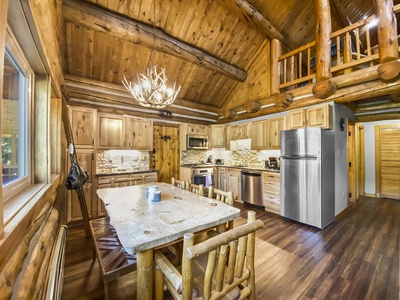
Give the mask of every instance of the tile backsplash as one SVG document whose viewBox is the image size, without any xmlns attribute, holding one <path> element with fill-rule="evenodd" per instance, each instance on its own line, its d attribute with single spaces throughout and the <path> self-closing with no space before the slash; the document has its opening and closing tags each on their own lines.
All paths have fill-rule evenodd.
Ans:
<svg viewBox="0 0 400 300">
<path fill-rule="evenodd" d="M 280 150 L 251 150 L 251 139 L 244 139 L 231 142 L 231 150 L 227 150 L 223 148 L 218 148 L 210 150 L 192 150 L 182 151 L 181 156 L 181 164 L 199 164 L 206 163 L 210 156 L 213 164 L 215 163 L 215 159 L 222 159 L 225 165 L 238 165 L 252 167 L 265 167 L 265 160 L 267 160 L 271 157 L 280 157 Z"/>
<path fill-rule="evenodd" d="M 108 151 L 98 151 L 96 159 L 96 174 L 100 174 L 117 172 L 126 171 L 126 172 L 133 171 L 144 171 L 149 169 L 149 152 L 132 150 L 110 150 Z"/>
</svg>

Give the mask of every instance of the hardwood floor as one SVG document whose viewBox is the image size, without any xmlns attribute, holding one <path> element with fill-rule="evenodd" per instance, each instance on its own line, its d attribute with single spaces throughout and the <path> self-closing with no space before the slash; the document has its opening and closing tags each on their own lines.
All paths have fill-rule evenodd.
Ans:
<svg viewBox="0 0 400 300">
<path fill-rule="evenodd" d="M 269 212 L 257 211 L 257 217 L 265 222 L 265 227 L 257 232 L 256 249 L 256 299 L 400 299 L 399 282 L 400 264 L 399 260 L 400 252 L 400 201 L 367 197 L 362 199 L 345 214 L 325 229 L 321 230 L 288 220 Z M 90 239 L 86 239 L 82 227 L 69 228 L 69 235 L 67 241 L 65 275 L 62 299 L 100 299 L 104 297 L 103 286 L 97 261 L 92 262 L 92 248 Z M 112 299 L 136 298 L 135 275 L 128 278 L 124 278 L 119 282 Z M 236 226 L 244 224 L 247 208 L 238 203 L 234 205 L 242 209 L 242 217 L 234 221 Z"/>
</svg>

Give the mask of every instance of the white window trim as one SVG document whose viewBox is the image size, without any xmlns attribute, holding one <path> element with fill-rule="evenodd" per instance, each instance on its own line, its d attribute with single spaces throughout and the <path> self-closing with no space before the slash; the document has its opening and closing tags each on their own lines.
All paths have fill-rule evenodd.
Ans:
<svg viewBox="0 0 400 300">
<path fill-rule="evenodd" d="M 33 129 L 34 129 L 32 116 L 33 110 L 33 98 L 34 92 L 33 90 L 34 74 L 17 41 L 9 26 L 7 26 L 5 41 L 5 44 L 9 51 L 17 62 L 27 79 L 28 87 L 28 103 L 27 107 L 28 119 L 28 124 L 27 128 L 28 132 L 28 142 L 27 146 L 28 152 L 27 162 L 28 168 L 27 176 L 19 179 L 6 185 L 2 187 L 3 195 L 3 202 L 5 202 L 31 184 L 31 178 L 33 178 L 33 163 L 32 165 L 33 157 L 32 145 Z"/>
</svg>

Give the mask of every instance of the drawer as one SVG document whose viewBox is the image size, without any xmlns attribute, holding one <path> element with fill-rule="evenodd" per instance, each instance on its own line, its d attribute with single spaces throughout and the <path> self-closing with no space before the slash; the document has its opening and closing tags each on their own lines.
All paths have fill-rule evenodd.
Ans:
<svg viewBox="0 0 400 300">
<path fill-rule="evenodd" d="M 263 181 L 266 182 L 275 182 L 280 183 L 280 173 L 263 172 Z"/>
<path fill-rule="evenodd" d="M 263 200 L 263 203 L 266 210 L 270 210 L 274 212 L 279 213 L 280 209 L 280 203 L 278 203 L 266 200 Z"/>
<path fill-rule="evenodd" d="M 278 182 L 265 182 L 264 180 L 263 185 L 264 189 L 270 189 L 268 188 L 277 189 L 279 190 L 280 188 L 280 183 Z"/>
<path fill-rule="evenodd" d="M 266 200 L 278 203 L 280 203 L 280 194 L 264 193 L 263 194 L 263 199 Z"/>
</svg>

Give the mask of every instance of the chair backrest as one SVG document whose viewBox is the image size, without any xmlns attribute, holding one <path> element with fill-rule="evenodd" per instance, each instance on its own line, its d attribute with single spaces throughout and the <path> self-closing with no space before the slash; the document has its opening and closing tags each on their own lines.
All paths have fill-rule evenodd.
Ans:
<svg viewBox="0 0 400 300">
<path fill-rule="evenodd" d="M 185 189 L 186 182 L 184 181 L 178 180 L 173 177 L 171 179 L 171 183 L 172 185 L 182 189 Z"/>
<path fill-rule="evenodd" d="M 209 187 L 209 189 L 208 198 L 213 198 L 219 201 L 221 201 L 227 204 L 232 205 L 233 205 L 233 193 L 231 192 L 226 192 L 222 190 L 211 187 L 213 186 Z"/>
<path fill-rule="evenodd" d="M 133 177 L 119 178 L 111 178 L 111 188 L 119 187 L 136 185 L 145 183 L 145 177 L 143 176 L 131 176 Z"/>
<path fill-rule="evenodd" d="M 185 184 L 186 191 L 187 190 L 197 194 L 204 196 L 204 186 L 203 184 L 197 185 L 199 184 L 193 184 L 188 182 L 188 183 Z"/>
<path fill-rule="evenodd" d="M 203 254 L 208 254 L 208 258 L 204 270 L 204 277 L 201 273 L 200 275 L 204 280 L 202 299 L 210 299 L 211 294 L 221 296 L 226 294 L 238 287 L 235 291 L 240 293 L 240 299 L 255 299 L 255 275 L 254 271 L 255 239 L 255 231 L 263 227 L 264 223 L 260 220 L 255 220 L 256 215 L 254 211 L 248 211 L 248 223 L 241 226 L 213 237 L 198 244 L 194 245 L 194 236 L 191 232 L 184 235 L 184 240 L 182 264 L 182 274 L 174 267 L 160 251 L 156 251 L 155 255 L 156 271 L 156 299 L 162 299 L 161 291 L 164 284 L 164 277 L 168 277 L 165 281 L 172 295 L 176 299 L 192 299 L 193 285 L 193 260 Z"/>
</svg>

